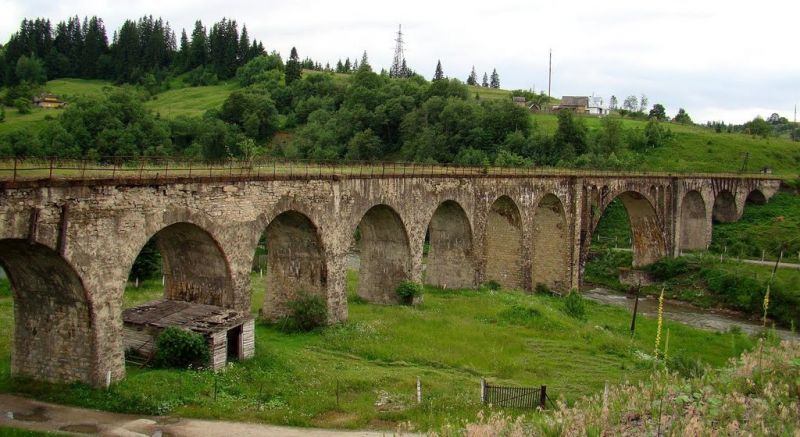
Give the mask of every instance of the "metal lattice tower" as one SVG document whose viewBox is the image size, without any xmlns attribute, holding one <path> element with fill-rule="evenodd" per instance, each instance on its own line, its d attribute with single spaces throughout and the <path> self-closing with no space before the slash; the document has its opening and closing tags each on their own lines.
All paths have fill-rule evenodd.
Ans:
<svg viewBox="0 0 800 437">
<path fill-rule="evenodd" d="M 404 54 L 402 34 L 402 25 L 399 25 L 397 36 L 395 40 L 396 44 L 395 49 L 392 65 L 389 72 L 389 77 L 402 77 L 406 76 L 406 72 L 404 68 L 404 64 L 405 60 Z"/>
</svg>

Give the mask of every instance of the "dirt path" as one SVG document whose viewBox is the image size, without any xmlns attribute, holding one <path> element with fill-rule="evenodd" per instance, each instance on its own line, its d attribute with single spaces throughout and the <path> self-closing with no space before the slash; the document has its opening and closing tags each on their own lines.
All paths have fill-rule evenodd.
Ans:
<svg viewBox="0 0 800 437">
<path fill-rule="evenodd" d="M 359 436 L 372 437 L 396 435 L 390 432 L 360 431 L 345 431 L 299 428 L 236 422 L 215 421 L 169 417 L 140 416 L 105 412 L 46 403 L 6 394 L 0 394 L 0 427 L 6 426 L 41 431 L 57 431 L 69 433 L 122 437 L 185 437 L 194 436 L 213 437 L 296 436 L 325 437 L 352 437 Z"/>
</svg>

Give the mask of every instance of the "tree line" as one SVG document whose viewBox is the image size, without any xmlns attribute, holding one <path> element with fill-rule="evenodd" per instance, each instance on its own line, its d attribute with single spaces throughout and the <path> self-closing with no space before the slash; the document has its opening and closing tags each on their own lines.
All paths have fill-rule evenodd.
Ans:
<svg viewBox="0 0 800 437">
<path fill-rule="evenodd" d="M 50 20 L 42 18 L 23 20 L 18 31 L 13 34 L 0 52 L 0 83 L 10 87 L 24 82 L 39 84 L 51 79 L 65 77 L 112 80 L 118 83 L 142 83 L 152 79 L 159 80 L 170 74 L 179 74 L 199 69 L 208 75 L 224 80 L 233 77 L 237 69 L 255 57 L 266 53 L 263 44 L 255 39 L 251 41 L 245 25 L 240 31 L 236 21 L 224 18 L 208 28 L 200 21 L 196 21 L 190 37 L 184 28 L 179 40 L 168 22 L 159 17 L 145 16 L 135 20 L 126 20 L 109 40 L 103 20 L 97 16 L 80 20 L 77 16 L 53 25 Z"/>
</svg>

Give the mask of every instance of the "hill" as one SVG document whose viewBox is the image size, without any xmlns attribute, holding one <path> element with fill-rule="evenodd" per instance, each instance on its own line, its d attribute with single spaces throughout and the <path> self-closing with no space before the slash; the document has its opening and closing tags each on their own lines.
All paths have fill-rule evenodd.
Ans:
<svg viewBox="0 0 800 437">
<path fill-rule="evenodd" d="M 738 133 L 717 133 L 712 129 L 700 126 L 667 123 L 673 136 L 666 146 L 637 153 L 635 169 L 658 171 L 737 172 L 744 168 L 752 173 L 768 166 L 776 174 L 789 179 L 797 178 L 800 165 L 800 144 L 785 137 L 772 137 L 764 138 Z M 210 109 L 219 108 L 230 93 L 239 88 L 235 82 L 225 82 L 211 86 L 188 87 L 178 78 L 169 83 L 170 89 L 156 94 L 145 103 L 146 107 L 167 120 L 182 116 L 198 117 Z M 116 86 L 110 82 L 99 80 L 60 79 L 47 82 L 43 89 L 58 95 L 67 101 L 73 101 L 79 96 L 97 96 Z M 35 108 L 28 114 L 19 114 L 16 109 L 6 107 L 6 120 L 0 124 L 0 136 L 19 129 L 36 132 L 51 119 L 57 118 L 60 114 L 59 110 Z M 511 92 L 507 90 L 478 87 L 468 87 L 469 96 L 478 95 L 481 100 L 501 100 L 510 98 Z M 529 117 L 541 131 L 552 135 L 557 129 L 557 118 L 555 114 L 533 114 Z M 601 129 L 601 118 L 586 116 L 579 118 L 592 137 Z M 648 122 L 623 118 L 622 125 L 625 130 L 643 130 Z M 332 76 L 337 83 L 346 82 L 351 75 L 337 74 Z M 309 71 L 305 75 L 323 74 Z"/>
</svg>

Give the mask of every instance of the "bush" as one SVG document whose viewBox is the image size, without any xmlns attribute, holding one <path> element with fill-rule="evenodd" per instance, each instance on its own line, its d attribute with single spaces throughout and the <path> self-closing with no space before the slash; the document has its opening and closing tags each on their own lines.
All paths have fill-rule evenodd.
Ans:
<svg viewBox="0 0 800 437">
<path fill-rule="evenodd" d="M 326 303 L 322 297 L 304 292 L 300 292 L 297 298 L 289 302 L 290 315 L 282 319 L 279 323 L 279 328 L 286 332 L 307 332 L 326 325 L 328 320 L 328 311 Z"/>
<path fill-rule="evenodd" d="M 681 355 L 676 355 L 674 356 L 670 356 L 667 360 L 666 365 L 669 370 L 675 372 L 684 377 L 689 378 L 701 377 L 705 372 L 705 365 L 698 359 L 694 359 Z"/>
<path fill-rule="evenodd" d="M 573 288 L 564 299 L 564 306 L 563 311 L 571 317 L 581 320 L 585 320 L 586 316 L 585 299 Z"/>
<path fill-rule="evenodd" d="M 1 103 L 0 105 L 0 122 L 6 121 L 5 120 L 5 110 Z"/>
<path fill-rule="evenodd" d="M 494 280 L 491 280 L 484 283 L 484 287 L 490 290 L 495 291 L 500 290 L 501 286 L 498 282 Z"/>
<path fill-rule="evenodd" d="M 535 293 L 540 294 L 553 294 L 552 290 L 545 284 L 541 283 L 537 283 L 535 287 Z"/>
<path fill-rule="evenodd" d="M 14 101 L 14 106 L 17 110 L 19 114 L 30 114 L 32 107 L 31 100 L 21 97 Z"/>
<path fill-rule="evenodd" d="M 421 296 L 423 292 L 423 288 L 421 284 L 410 281 L 402 281 L 397 287 L 395 291 L 402 303 L 407 304 L 411 304 L 415 297 Z"/>
<path fill-rule="evenodd" d="M 159 367 L 185 368 L 191 366 L 201 367 L 207 365 L 209 358 L 209 351 L 207 342 L 203 335 L 190 331 L 175 327 L 170 327 L 165 329 L 161 332 L 156 340 L 156 345 L 155 364 Z"/>
<path fill-rule="evenodd" d="M 671 279 L 679 275 L 684 274 L 689 272 L 691 268 L 688 261 L 684 258 L 679 258 L 665 257 L 646 267 L 647 271 L 652 274 L 655 279 L 659 281 L 663 281 Z"/>
</svg>

